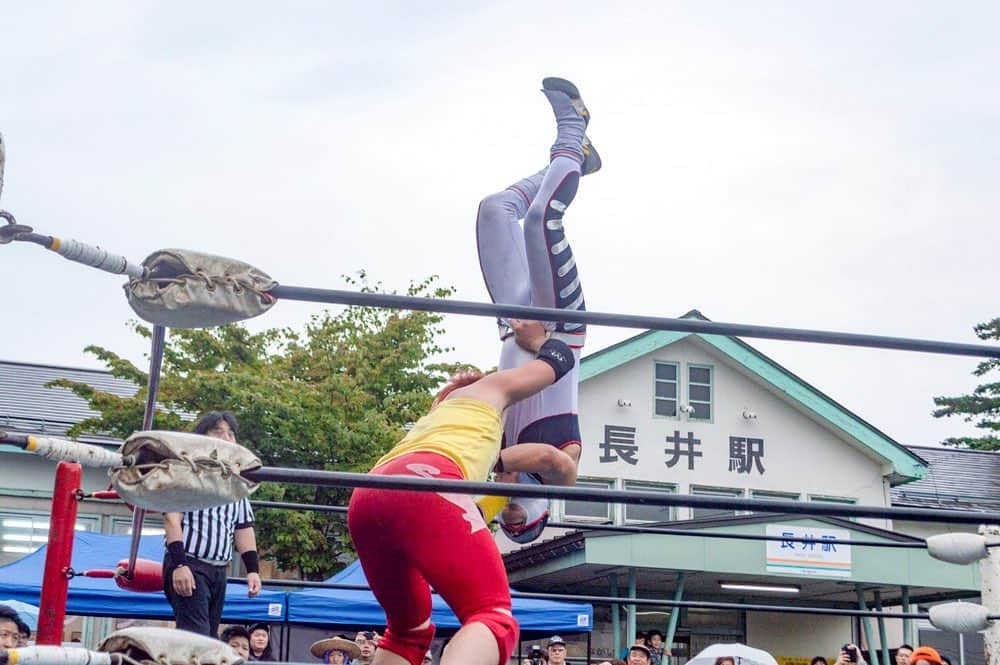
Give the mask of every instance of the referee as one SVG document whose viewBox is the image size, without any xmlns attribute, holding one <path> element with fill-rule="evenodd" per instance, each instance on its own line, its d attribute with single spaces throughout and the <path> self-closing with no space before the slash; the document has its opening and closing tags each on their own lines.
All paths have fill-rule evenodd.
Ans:
<svg viewBox="0 0 1000 665">
<path fill-rule="evenodd" d="M 248 597 L 255 597 L 260 591 L 259 562 L 253 525 L 253 514 L 248 498 L 237 503 L 184 513 L 164 513 L 166 552 L 164 562 L 164 591 L 173 609 L 177 628 L 217 638 L 226 591 L 226 581 L 234 541 L 247 570 Z M 229 412 L 211 411 L 201 417 L 194 428 L 195 433 L 235 442 L 238 429 L 235 417 Z"/>
</svg>

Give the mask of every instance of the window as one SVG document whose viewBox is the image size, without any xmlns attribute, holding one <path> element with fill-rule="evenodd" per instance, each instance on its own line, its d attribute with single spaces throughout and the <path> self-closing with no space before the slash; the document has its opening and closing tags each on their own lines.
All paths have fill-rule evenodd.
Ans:
<svg viewBox="0 0 1000 665">
<path fill-rule="evenodd" d="M 828 496 L 822 495 L 809 495 L 809 501 L 818 503 L 837 504 L 842 504 L 846 505 L 851 504 L 856 504 L 857 500 L 853 498 Z M 843 516 L 842 519 L 857 520 L 857 517 Z"/>
<path fill-rule="evenodd" d="M 663 522 L 675 520 L 675 512 L 673 507 L 648 505 L 625 505 L 625 522 Z M 639 482 L 626 480 L 624 484 L 624 489 L 629 490 L 658 492 L 673 494 L 677 492 L 676 486 L 660 484 Z"/>
<path fill-rule="evenodd" d="M 565 500 L 562 509 L 563 518 L 568 521 L 586 521 L 608 523 L 613 521 L 612 512 L 614 505 L 606 502 L 597 502 Z M 609 480 L 577 478 L 576 486 L 593 488 L 608 489 L 614 487 L 614 481 Z"/>
<path fill-rule="evenodd" d="M 692 487 L 691 494 L 698 496 L 712 496 L 730 498 L 739 498 L 743 496 L 743 491 L 739 489 L 704 487 Z M 737 515 L 737 511 L 732 509 L 712 508 L 691 508 L 692 519 L 696 519 L 712 517 L 724 517 Z"/>
<path fill-rule="evenodd" d="M 12 562 L 36 550 L 48 543 L 49 517 L 44 514 L 38 514 L 5 512 L 0 514 L 0 565 Z M 95 517 L 78 517 L 75 527 L 76 531 L 99 531 L 99 519 Z"/>
<path fill-rule="evenodd" d="M 689 415 L 689 419 L 712 420 L 712 370 L 711 366 L 695 365 L 688 365 L 688 404 L 693 410 Z"/>
<path fill-rule="evenodd" d="M 678 363 L 656 361 L 655 368 L 654 414 L 658 416 L 677 417 L 678 377 Z"/>
<path fill-rule="evenodd" d="M 792 493 L 768 491 L 756 491 L 752 491 L 752 498 L 764 501 L 799 501 L 800 495 L 796 493 Z"/>
<path fill-rule="evenodd" d="M 822 503 L 852 504 L 856 504 L 857 500 L 853 498 L 818 495 L 810 495 L 809 500 L 813 502 Z"/>
<path fill-rule="evenodd" d="M 779 492 L 771 491 L 759 491 L 755 490 L 751 492 L 751 498 L 762 501 L 797 501 L 800 499 L 800 495 L 796 493 Z"/>
<path fill-rule="evenodd" d="M 147 514 L 143 520 L 142 533 L 143 536 L 159 536 L 164 535 L 164 531 L 162 518 L 152 517 Z M 128 518 L 116 517 L 112 519 L 112 533 L 116 535 L 131 535 L 132 531 L 132 521 Z"/>
</svg>

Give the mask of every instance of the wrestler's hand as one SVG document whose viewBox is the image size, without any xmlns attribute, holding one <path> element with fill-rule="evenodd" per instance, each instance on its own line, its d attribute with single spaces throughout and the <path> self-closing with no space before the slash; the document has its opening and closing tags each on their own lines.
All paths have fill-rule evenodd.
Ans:
<svg viewBox="0 0 1000 665">
<path fill-rule="evenodd" d="M 247 594 L 248 598 L 252 598 L 256 596 L 260 593 L 262 585 L 261 579 L 259 573 L 247 573 L 247 584 L 248 590 Z"/>
<path fill-rule="evenodd" d="M 184 565 L 174 569 L 172 573 L 172 583 L 174 591 L 180 596 L 185 597 L 191 597 L 196 586 L 195 579 L 191 570 L 188 566 Z"/>
<path fill-rule="evenodd" d="M 547 332 L 541 322 L 530 320 L 511 319 L 510 323 L 513 330 L 517 344 L 526 350 L 537 354 L 548 337 Z"/>
</svg>

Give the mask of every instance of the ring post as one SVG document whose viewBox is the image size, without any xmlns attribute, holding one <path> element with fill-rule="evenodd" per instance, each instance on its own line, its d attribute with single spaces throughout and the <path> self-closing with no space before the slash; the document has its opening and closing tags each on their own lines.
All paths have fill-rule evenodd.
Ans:
<svg viewBox="0 0 1000 665">
<path fill-rule="evenodd" d="M 62 461 L 57 466 L 53 495 L 49 534 L 41 593 L 36 643 L 40 645 L 61 645 L 66 609 L 74 534 L 78 508 L 77 493 L 80 489 L 83 468 L 77 463 Z"/>
<path fill-rule="evenodd" d="M 145 403 L 142 430 L 148 430 L 152 428 L 154 418 L 163 357 L 166 334 L 165 326 L 155 325 L 152 331 L 150 362 L 150 368 L 148 376 L 146 405 Z M 144 519 L 146 511 L 136 505 L 133 512 L 131 542 L 126 577 L 131 579 L 135 570 Z"/>
</svg>

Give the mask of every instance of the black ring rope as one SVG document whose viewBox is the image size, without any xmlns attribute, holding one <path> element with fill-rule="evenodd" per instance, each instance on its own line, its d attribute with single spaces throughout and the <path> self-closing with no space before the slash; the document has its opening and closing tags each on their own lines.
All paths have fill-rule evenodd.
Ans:
<svg viewBox="0 0 1000 665">
<path fill-rule="evenodd" d="M 335 304 L 438 312 L 479 316 L 516 318 L 569 323 L 583 323 L 606 326 L 709 334 L 912 351 L 952 355 L 1000 358 L 1000 346 L 949 342 L 877 335 L 718 322 L 695 319 L 684 319 L 557 309 L 466 301 L 278 285 L 268 292 L 279 299 Z"/>
<path fill-rule="evenodd" d="M 633 525 L 617 525 L 594 523 L 579 523 L 548 520 L 547 527 L 580 531 L 592 531 L 618 533 L 630 533 L 700 537 L 715 539 L 804 543 L 809 544 L 822 544 L 829 541 L 814 538 L 771 536 L 760 534 L 749 534 L 695 530 L 655 526 Z M 348 507 L 272 501 L 252 501 L 253 508 L 301 510 L 339 514 L 347 514 Z M 927 549 L 926 543 L 919 541 L 896 541 L 837 540 L 836 545 L 841 546 L 873 547 L 905 549 Z"/>
<path fill-rule="evenodd" d="M 977 512 L 937 509 L 808 503 L 675 494 L 650 491 L 551 486 L 531 486 L 519 484 L 452 480 L 445 481 L 407 476 L 390 476 L 320 470 L 272 467 L 243 471 L 244 477 L 255 482 L 270 481 L 330 487 L 354 487 L 422 491 L 441 491 L 445 489 L 450 493 L 515 497 L 544 497 L 589 502 L 618 503 L 633 505 L 673 506 L 792 514 L 796 515 L 854 517 L 968 524 L 1000 524 L 1000 513 L 989 511 Z"/>
</svg>

